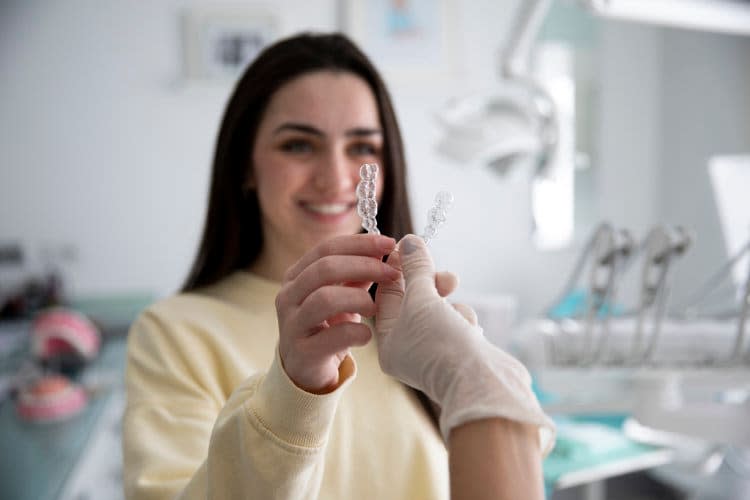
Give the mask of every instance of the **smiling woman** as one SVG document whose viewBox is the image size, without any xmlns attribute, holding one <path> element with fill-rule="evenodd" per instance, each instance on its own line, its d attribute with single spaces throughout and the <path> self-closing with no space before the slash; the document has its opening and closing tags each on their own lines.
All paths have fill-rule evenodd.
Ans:
<svg viewBox="0 0 750 500">
<path fill-rule="evenodd" d="M 333 236 L 357 233 L 360 225 L 354 189 L 359 179 L 359 165 L 369 162 L 381 162 L 382 134 L 376 99 L 366 81 L 349 73 L 322 71 L 302 76 L 283 86 L 271 100 L 260 125 L 253 153 L 252 169 L 248 174 L 246 188 L 256 191 L 260 206 L 264 246 L 255 262 L 251 266 L 252 271 L 268 279 L 281 280 L 285 270 L 316 244 Z M 378 199 L 383 193 L 383 180 L 377 186 Z"/>
<path fill-rule="evenodd" d="M 441 300 L 456 287 L 456 277 L 435 272 L 425 247 L 400 262 L 395 242 L 411 230 L 401 138 L 388 94 L 376 70 L 353 44 L 341 35 L 299 35 L 270 46 L 247 68 L 227 106 L 216 147 L 206 223 L 198 255 L 183 292 L 151 306 L 134 324 L 129 335 L 127 375 L 128 401 L 123 424 L 124 480 L 128 498 L 340 498 L 449 498 L 448 471 L 458 492 L 495 473 L 483 464 L 503 463 L 508 477 L 531 477 L 519 487 L 503 483 L 507 498 L 531 498 L 541 493 L 538 426 L 551 426 L 536 404 L 525 369 L 514 365 L 511 373 L 474 362 L 492 347 L 478 341 L 474 314 Z M 377 163 L 383 167 L 373 194 L 379 200 L 378 227 L 387 235 L 361 234 L 356 193 L 362 163 Z M 421 299 L 408 301 L 412 314 L 405 327 L 400 321 L 410 265 L 421 271 L 422 298 L 435 314 L 423 315 Z M 365 317 L 375 317 L 380 340 L 387 334 L 393 355 L 384 356 Z M 453 368 L 462 364 L 473 368 L 464 372 L 461 398 L 451 380 Z M 435 330 L 438 342 L 421 341 L 418 348 L 399 348 L 400 344 Z M 483 381 L 503 382 L 486 391 L 477 391 L 472 375 L 484 372 Z M 445 443 L 450 446 L 465 467 L 449 466 Z M 499 453 L 498 457 L 473 454 L 477 443 Z M 499 444 L 487 447 L 483 435 L 499 430 Z M 425 394 L 442 407 L 440 427 Z M 483 419 L 481 426 L 469 425 L 454 436 L 450 431 L 470 420 Z M 523 395 L 524 400 L 509 404 L 508 394 Z M 507 355 L 486 359 L 508 365 Z M 508 415 L 519 422 L 497 426 Z M 382 291 L 374 296 L 369 291 L 376 282 Z M 418 325 L 420 317 L 440 324 Z M 505 383 L 520 385 L 509 392 Z"/>
<path fill-rule="evenodd" d="M 390 98 L 378 73 L 356 47 L 340 35 L 299 35 L 270 46 L 245 71 L 227 105 L 216 146 L 206 222 L 200 248 L 183 293 L 153 305 L 134 325 L 129 336 L 128 399 L 123 433 L 126 494 L 133 498 L 293 498 L 358 498 L 364 494 L 380 498 L 448 498 L 447 453 L 435 422 L 417 393 L 381 371 L 370 327 L 360 318 L 374 316 L 376 305 L 368 290 L 373 282 L 393 282 L 401 274 L 381 259 L 395 248 L 394 238 L 361 233 L 355 193 L 361 163 L 380 163 L 378 227 L 396 239 L 412 231 L 401 138 Z M 348 467 L 353 463 L 369 463 L 370 467 Z"/>
<path fill-rule="evenodd" d="M 315 123 L 312 119 L 323 120 L 328 114 L 329 107 L 340 116 L 350 105 L 360 116 L 347 117 L 346 137 L 351 139 L 347 151 L 353 155 L 368 152 L 379 158 L 388 182 L 383 185 L 378 222 L 383 231 L 397 239 L 412 231 L 411 215 L 407 196 L 404 153 L 400 131 L 390 97 L 381 77 L 366 57 L 344 37 L 305 35 L 284 40 L 261 53 L 240 79 L 228 104 L 220 129 L 214 159 L 206 223 L 197 256 L 184 286 L 185 291 L 214 283 L 239 269 L 247 269 L 259 255 L 264 243 L 258 192 L 253 187 L 255 143 L 261 139 L 259 127 L 265 124 L 282 141 L 275 144 L 290 153 L 304 151 L 331 145 L 331 132 L 343 130 L 339 124 Z M 286 117 L 276 116 L 274 127 L 264 120 L 266 115 L 283 106 L 276 92 L 294 94 L 302 109 L 285 106 Z M 345 100 L 319 84 L 326 74 L 331 81 L 343 80 L 335 90 L 346 88 L 349 93 Z M 309 87 L 299 82 L 320 72 Z M 375 117 L 371 107 L 374 101 L 377 113 Z M 357 123 L 356 119 L 366 119 L 370 122 Z"/>
</svg>

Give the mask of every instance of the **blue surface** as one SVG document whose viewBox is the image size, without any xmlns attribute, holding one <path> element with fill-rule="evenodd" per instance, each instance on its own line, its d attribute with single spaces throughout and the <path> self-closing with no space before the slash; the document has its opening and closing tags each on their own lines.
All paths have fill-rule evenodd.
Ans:
<svg viewBox="0 0 750 500">
<path fill-rule="evenodd" d="M 555 418 L 558 433 L 555 448 L 545 460 L 543 465 L 545 486 L 548 496 L 560 478 L 567 474 L 584 470 L 607 463 L 614 463 L 650 454 L 659 448 L 636 442 L 628 438 L 621 429 L 628 415 L 616 414 L 595 415 Z"/>
</svg>

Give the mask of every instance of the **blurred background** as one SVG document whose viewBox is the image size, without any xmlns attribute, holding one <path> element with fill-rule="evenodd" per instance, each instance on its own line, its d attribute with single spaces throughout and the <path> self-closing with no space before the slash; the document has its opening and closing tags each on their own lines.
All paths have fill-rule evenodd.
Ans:
<svg viewBox="0 0 750 500">
<path fill-rule="evenodd" d="M 7 302 L 35 277 L 38 303 L 69 303 L 94 316 L 101 331 L 126 331 L 128 321 L 148 302 L 177 291 L 186 275 L 202 228 L 212 153 L 219 121 L 239 70 L 267 43 L 302 30 L 341 31 L 355 38 L 383 71 L 394 99 L 406 145 L 415 228 L 423 228 L 436 191 L 451 190 L 456 202 L 432 247 L 439 267 L 461 275 L 461 295 L 500 326 L 487 328 L 497 343 L 506 343 L 509 328 L 541 316 L 560 294 L 592 234 L 602 221 L 625 228 L 641 241 L 655 224 L 683 225 L 694 237 L 672 278 L 675 295 L 694 289 L 732 254 L 708 165 L 717 158 L 737 158 L 747 172 L 750 136 L 750 30 L 706 28 L 672 22 L 680 16 L 617 16 L 591 7 L 602 2 L 555 1 L 544 7 L 528 51 L 520 50 L 522 71 L 534 76 L 557 105 L 557 155 L 550 187 L 540 184 L 547 173 L 526 159 L 498 162 L 481 155 L 483 143 L 445 144 L 458 127 L 496 123 L 473 107 L 508 88 L 508 47 L 524 25 L 521 13 L 532 3 L 515 0 L 435 1 L 297 0 L 226 2 L 155 0 L 149 2 L 2 0 L 0 10 L 0 291 Z M 88 498 L 67 472 L 39 498 Z M 9 405 L 3 405 L 0 449 L 25 442 L 11 420 Z M 598 481 L 599 486 L 559 491 L 559 498 L 609 498 Z M 673 498 L 660 489 L 648 494 L 648 486 L 628 498 Z M 109 490 L 92 498 L 118 498 L 119 491 Z M 651 479 L 638 476 L 631 483 L 650 484 Z"/>
<path fill-rule="evenodd" d="M 192 8 L 212 10 L 212 3 L 158 0 L 149 3 L 5 1 L 0 8 L 1 128 L 0 236 L 3 242 L 20 244 L 28 261 L 59 258 L 67 289 L 75 295 L 146 291 L 161 297 L 178 289 L 193 257 L 203 219 L 211 157 L 218 123 L 233 82 L 232 78 L 190 76 L 185 69 L 184 17 Z M 421 228 L 436 190 L 451 189 L 457 203 L 435 249 L 441 266 L 458 271 L 464 288 L 485 292 L 511 292 L 518 296 L 522 314 L 535 314 L 565 281 L 559 270 L 569 268 L 595 221 L 609 220 L 643 234 L 653 222 L 683 223 L 695 229 L 699 239 L 680 278 L 687 283 L 707 274 L 725 251 L 706 166 L 713 155 L 747 152 L 750 135 L 750 41 L 747 37 L 671 28 L 595 17 L 573 6 L 570 43 L 581 46 L 593 68 L 584 89 L 588 93 L 586 153 L 590 153 L 589 170 L 582 172 L 575 238 L 561 250 L 545 251 L 535 247 L 531 238 L 528 174 L 502 178 L 480 165 L 454 163 L 435 150 L 441 131 L 435 116 L 450 98 L 497 87 L 501 52 L 520 2 L 506 0 L 449 2 L 442 62 L 404 71 L 388 66 L 388 51 L 369 53 L 387 75 L 406 140 L 416 227 Z M 337 1 L 230 4 L 229 12 L 269 20 L 276 38 L 302 30 L 348 30 Z M 566 40 L 563 15 L 549 35 Z"/>
</svg>

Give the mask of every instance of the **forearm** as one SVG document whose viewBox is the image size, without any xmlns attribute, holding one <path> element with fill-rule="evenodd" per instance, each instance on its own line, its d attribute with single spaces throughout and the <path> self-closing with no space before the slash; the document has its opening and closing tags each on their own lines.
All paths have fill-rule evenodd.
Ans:
<svg viewBox="0 0 750 500">
<path fill-rule="evenodd" d="M 544 499 L 538 427 L 502 418 L 489 418 L 467 422 L 452 429 L 448 441 L 451 490 L 451 500 L 516 499 Z"/>
</svg>

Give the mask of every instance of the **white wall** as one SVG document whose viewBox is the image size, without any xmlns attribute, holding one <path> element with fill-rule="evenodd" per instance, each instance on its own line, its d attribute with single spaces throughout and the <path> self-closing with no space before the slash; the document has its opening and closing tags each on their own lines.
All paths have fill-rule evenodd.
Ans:
<svg viewBox="0 0 750 500">
<path fill-rule="evenodd" d="M 661 221 L 670 224 L 683 224 L 695 231 L 696 239 L 694 246 L 681 264 L 675 280 L 675 292 L 679 297 L 681 291 L 695 289 L 722 265 L 727 256 L 707 167 L 710 156 L 725 154 L 750 154 L 750 37 L 746 37 L 668 30 L 664 36 L 663 128 L 662 132 L 663 144 L 660 163 L 662 189 L 659 210 Z"/>
<path fill-rule="evenodd" d="M 21 241 L 35 254 L 42 246 L 75 243 L 79 258 L 68 267 L 73 292 L 81 294 L 150 290 L 163 296 L 178 287 L 189 266 L 202 223 L 210 160 L 218 122 L 230 86 L 188 84 L 180 80 L 179 9 L 198 2 L 162 0 L 147 2 L 120 2 L 115 0 L 54 2 L 14 0 L 0 6 L 0 241 Z M 521 299 L 521 314 L 535 313 L 557 293 L 580 248 L 580 242 L 567 251 L 543 253 L 533 248 L 529 238 L 528 179 L 521 173 L 502 180 L 482 168 L 458 168 L 436 156 L 432 149 L 439 133 L 431 117 L 448 96 L 490 87 L 495 81 L 495 62 L 517 2 L 512 0 L 483 0 L 461 3 L 454 17 L 459 70 L 450 78 L 423 82 L 390 82 L 406 140 L 416 227 L 420 230 L 435 191 L 448 187 L 458 201 L 434 248 L 440 266 L 458 271 L 467 290 L 514 293 Z M 607 22 L 602 31 L 599 161 L 595 166 L 596 206 L 603 217 L 640 231 L 658 216 L 661 185 L 670 183 L 670 170 L 658 176 L 661 153 L 661 106 L 663 75 L 662 33 L 654 28 Z M 335 0 L 308 2 L 288 0 L 260 5 L 279 15 L 283 34 L 306 28 L 333 30 L 337 21 Z M 741 56 L 726 56 L 726 65 Z"/>
<path fill-rule="evenodd" d="M 2 154 L 0 189 L 0 240 L 21 241 L 35 259 L 42 247 L 72 244 L 77 248 L 77 260 L 66 268 L 73 294 L 143 290 L 164 294 L 178 287 L 191 261 L 202 224 L 211 156 L 218 123 L 231 87 L 227 84 L 206 85 L 190 84 L 181 79 L 179 15 L 190 2 L 167 0 L 149 2 L 93 1 L 48 2 L 21 0 L 3 3 L 0 19 L 0 103 L 0 150 Z M 304 26 L 332 29 L 336 20 L 333 2 L 274 2 L 283 34 Z"/>
</svg>

